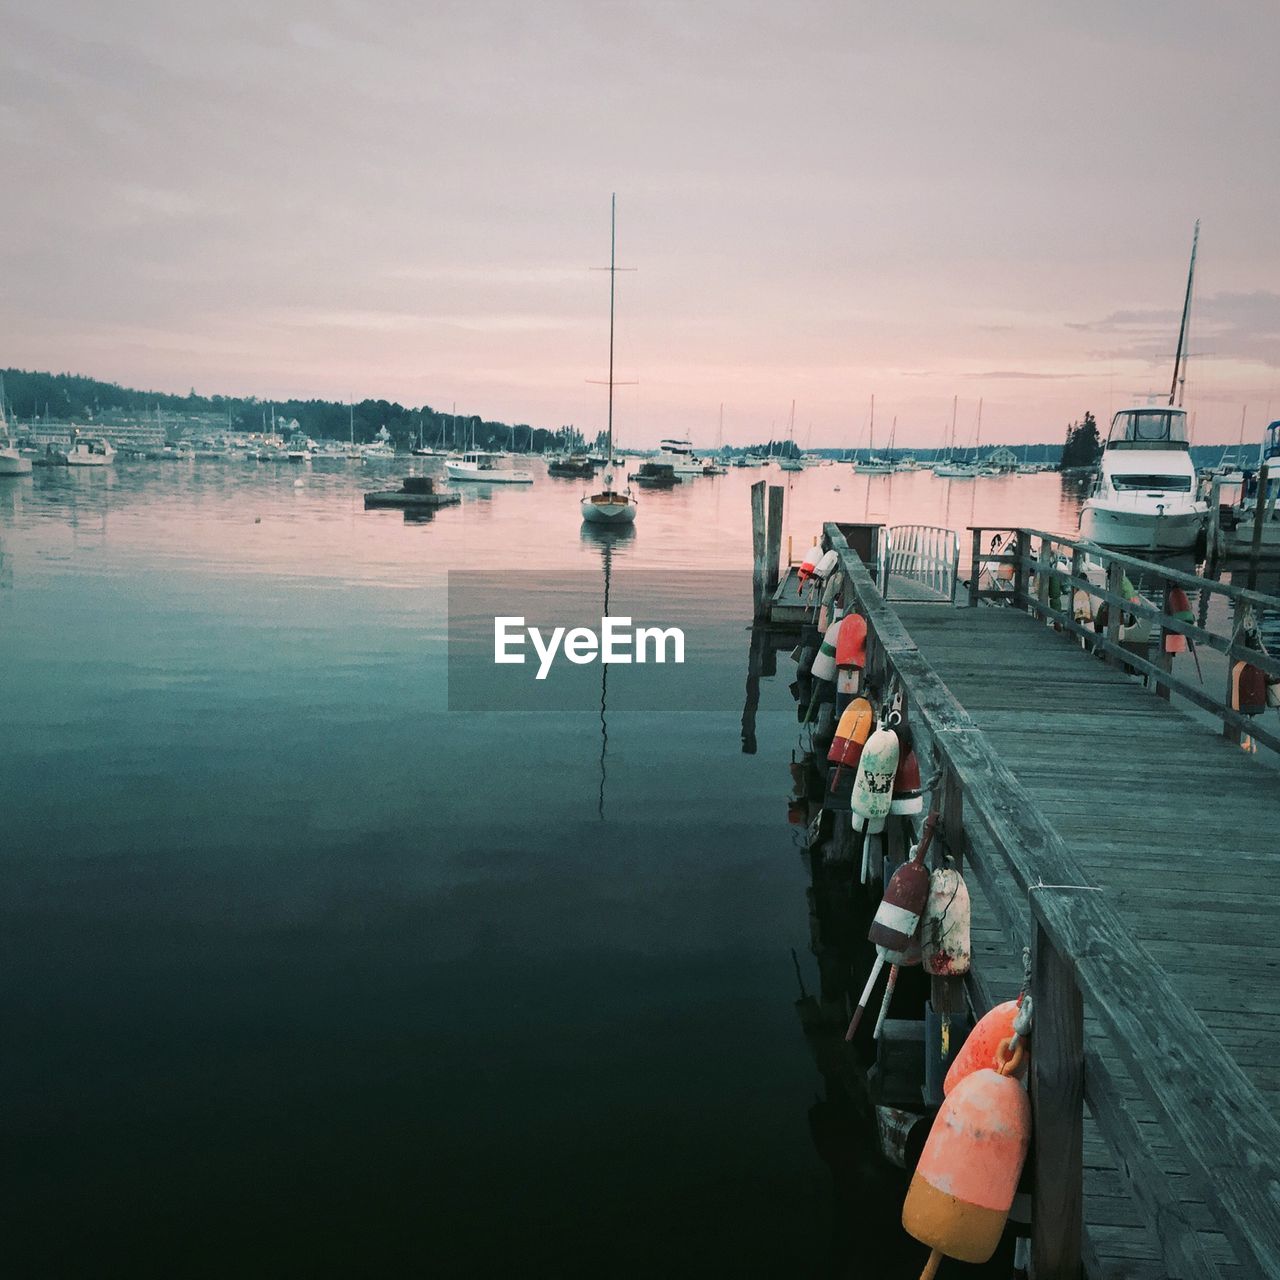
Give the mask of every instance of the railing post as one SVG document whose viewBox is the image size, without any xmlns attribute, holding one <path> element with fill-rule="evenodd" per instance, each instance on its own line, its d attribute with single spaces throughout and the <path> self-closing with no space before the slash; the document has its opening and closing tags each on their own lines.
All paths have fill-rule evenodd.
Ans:
<svg viewBox="0 0 1280 1280">
<path fill-rule="evenodd" d="M 1015 533 L 1015 540 L 1014 544 L 1016 557 L 1014 583 L 1014 606 L 1020 608 L 1026 608 L 1028 603 L 1028 582 L 1030 566 L 1030 532 L 1024 528 L 1018 528 Z"/>
<path fill-rule="evenodd" d="M 1123 607 L 1112 600 L 1107 600 L 1107 612 L 1106 639 L 1113 645 L 1118 645 L 1123 612 Z M 1115 597 L 1121 597 L 1123 590 L 1123 569 L 1119 562 L 1109 561 L 1106 582 L 1108 591 Z M 1120 658 L 1110 652 L 1104 652 L 1103 657 L 1104 661 L 1113 665 L 1120 664 Z"/>
<path fill-rule="evenodd" d="M 1172 675 L 1173 665 L 1173 654 L 1167 648 L 1167 636 L 1174 634 L 1180 634 L 1168 630 L 1163 626 L 1163 620 L 1158 640 L 1160 651 L 1157 663 L 1166 674 Z M 1167 701 L 1171 700 L 1171 690 L 1169 684 L 1156 680 L 1155 685 L 1156 695 Z M 1170 586 L 1166 580 L 1163 595 L 1161 609 L 1166 619 L 1172 616 L 1169 602 Z"/>
<path fill-rule="evenodd" d="M 976 607 L 980 599 L 980 568 L 982 556 L 982 535 L 984 530 L 976 528 L 972 530 L 971 557 L 971 576 L 969 586 L 969 607 Z"/>
<path fill-rule="evenodd" d="M 1070 968 L 1054 948 L 1053 943 L 1033 914 L 1032 994 L 1034 1003 L 1030 1091 L 1033 1113 L 1032 1265 L 1036 1280 L 1080 1280 L 1082 1273 L 1083 1217 L 1083 1000 Z"/>
<path fill-rule="evenodd" d="M 1224 699 L 1224 706 L 1230 709 L 1233 696 L 1233 669 L 1238 660 L 1232 654 L 1226 654 L 1226 685 Z M 1230 636 L 1234 640 L 1238 637 L 1240 608 L 1239 600 L 1233 598 L 1231 608 L 1231 623 Z M 1241 742 L 1241 731 L 1224 720 L 1222 726 L 1222 734 L 1228 741 L 1237 743 Z"/>
<path fill-rule="evenodd" d="M 1046 614 L 1049 610 L 1049 600 L 1051 584 L 1051 578 L 1047 571 L 1051 563 L 1051 553 L 1048 540 L 1042 537 L 1040 543 L 1036 572 L 1037 598 L 1042 609 Z"/>
</svg>

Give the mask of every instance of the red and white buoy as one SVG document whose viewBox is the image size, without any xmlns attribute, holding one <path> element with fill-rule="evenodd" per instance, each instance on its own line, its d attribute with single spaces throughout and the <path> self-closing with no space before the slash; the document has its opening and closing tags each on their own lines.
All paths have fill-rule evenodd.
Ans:
<svg viewBox="0 0 1280 1280">
<path fill-rule="evenodd" d="M 798 584 L 802 589 L 814 574 L 817 563 L 821 558 L 823 554 L 821 547 L 815 542 L 802 556 L 799 572 Z"/>
<path fill-rule="evenodd" d="M 845 1036 L 846 1042 L 853 1039 L 881 969 L 886 962 L 896 966 L 903 962 L 917 933 L 927 902 L 930 878 L 923 859 L 932 841 L 938 818 L 936 812 L 929 815 L 920 841 L 909 859 L 894 874 L 886 887 L 868 934 L 869 940 L 876 946 L 877 956 Z"/>
</svg>

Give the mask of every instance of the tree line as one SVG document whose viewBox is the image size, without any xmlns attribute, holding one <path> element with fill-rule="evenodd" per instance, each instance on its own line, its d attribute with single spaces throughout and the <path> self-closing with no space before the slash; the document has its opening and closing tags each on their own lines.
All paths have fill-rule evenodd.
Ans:
<svg viewBox="0 0 1280 1280">
<path fill-rule="evenodd" d="M 277 422 L 296 420 L 301 430 L 315 439 L 346 439 L 350 433 L 358 443 L 371 441 L 384 426 L 394 442 L 404 449 L 421 442 L 434 446 L 490 448 L 512 448 L 535 452 L 583 447 L 585 437 L 572 426 L 550 429 L 486 420 L 478 415 L 456 415 L 424 405 L 413 408 L 383 399 L 365 399 L 352 405 L 321 399 L 290 399 L 267 402 L 251 396 L 200 395 L 193 388 L 186 396 L 135 389 L 81 375 L 7 369 L 0 372 L 3 378 L 6 415 L 17 421 L 34 419 L 86 423 L 117 416 L 205 417 L 211 428 L 221 425 L 231 432 L 249 434 L 270 426 L 273 408 Z"/>
</svg>

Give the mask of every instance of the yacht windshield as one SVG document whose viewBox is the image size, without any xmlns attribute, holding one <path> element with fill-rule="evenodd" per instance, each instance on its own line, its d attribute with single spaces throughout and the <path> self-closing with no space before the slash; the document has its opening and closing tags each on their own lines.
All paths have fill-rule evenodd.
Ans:
<svg viewBox="0 0 1280 1280">
<path fill-rule="evenodd" d="M 1152 408 L 1122 411 L 1114 417 L 1108 445 L 1153 448 L 1187 444 L 1186 415 L 1179 410 Z"/>
<path fill-rule="evenodd" d="M 1112 475 L 1112 483 L 1117 491 L 1146 490 L 1156 490 L 1172 492 L 1189 492 L 1192 485 L 1191 477 L 1175 475 L 1141 474 Z"/>
</svg>

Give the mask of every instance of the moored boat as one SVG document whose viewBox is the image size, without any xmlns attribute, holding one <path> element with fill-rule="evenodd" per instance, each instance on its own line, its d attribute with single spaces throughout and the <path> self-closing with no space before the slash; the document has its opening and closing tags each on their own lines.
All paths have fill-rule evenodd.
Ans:
<svg viewBox="0 0 1280 1280">
<path fill-rule="evenodd" d="M 445 467 L 448 477 L 452 480 L 493 484 L 531 484 L 533 480 L 532 474 L 528 472 L 503 468 L 496 465 L 495 459 L 498 455 L 486 451 L 472 450 L 446 460 Z"/>
<path fill-rule="evenodd" d="M 110 465 L 114 460 L 116 451 L 109 442 L 100 437 L 79 437 L 66 454 L 66 465 L 77 467 L 100 467 Z"/>
</svg>

